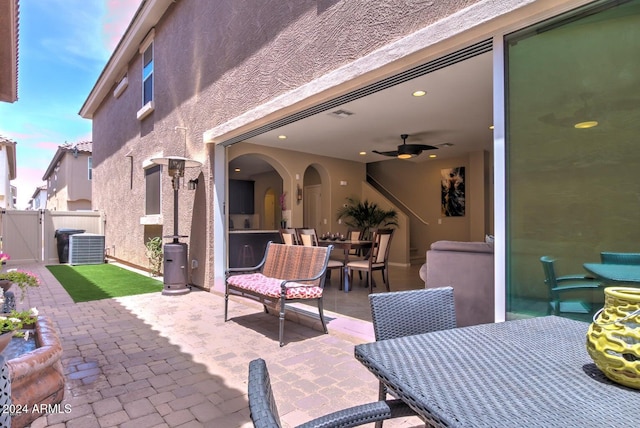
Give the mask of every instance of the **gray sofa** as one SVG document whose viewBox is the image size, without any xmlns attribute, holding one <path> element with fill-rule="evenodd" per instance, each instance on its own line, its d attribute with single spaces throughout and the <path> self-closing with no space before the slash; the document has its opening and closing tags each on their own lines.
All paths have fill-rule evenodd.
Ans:
<svg viewBox="0 0 640 428">
<path fill-rule="evenodd" d="M 451 285 L 454 289 L 454 295 L 458 327 L 494 322 L 494 253 L 493 244 L 480 242 L 436 241 L 432 244 L 430 249 L 426 253 L 426 263 L 420 268 L 420 278 L 425 281 L 425 288 L 433 288 Z"/>
</svg>

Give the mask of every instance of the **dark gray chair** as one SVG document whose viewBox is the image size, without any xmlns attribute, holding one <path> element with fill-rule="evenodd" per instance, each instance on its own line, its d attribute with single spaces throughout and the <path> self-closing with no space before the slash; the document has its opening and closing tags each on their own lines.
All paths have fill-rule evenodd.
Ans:
<svg viewBox="0 0 640 428">
<path fill-rule="evenodd" d="M 430 288 L 415 290 L 369 294 L 373 326 L 376 341 L 449 329 L 456 328 L 456 314 L 455 310 L 453 288 L 449 287 Z M 379 400 L 385 400 L 387 393 L 386 387 L 380 381 L 379 388 Z M 376 422 L 376 427 L 382 427 L 382 422 Z"/>
<path fill-rule="evenodd" d="M 563 312 L 566 313 L 578 313 L 589 314 L 592 306 L 588 303 L 580 300 L 569 300 L 562 297 L 568 293 L 587 290 L 594 290 L 603 287 L 603 284 L 595 279 L 584 274 L 580 274 L 557 276 L 555 266 L 555 260 L 551 257 L 547 256 L 543 256 L 540 260 L 543 266 L 545 278 L 544 282 L 548 286 L 549 298 L 548 314 L 558 315 Z"/>
<path fill-rule="evenodd" d="M 298 426 L 300 428 L 343 428 L 354 427 L 382 420 L 415 415 L 414 411 L 400 400 L 390 400 L 371 403 L 357 406 L 338 411 L 315 419 Z M 255 428 L 281 428 L 277 407 L 270 383 L 270 379 L 266 363 L 263 359 L 257 359 L 250 362 L 249 366 L 248 389 L 248 395 L 251 418 Z"/>
</svg>

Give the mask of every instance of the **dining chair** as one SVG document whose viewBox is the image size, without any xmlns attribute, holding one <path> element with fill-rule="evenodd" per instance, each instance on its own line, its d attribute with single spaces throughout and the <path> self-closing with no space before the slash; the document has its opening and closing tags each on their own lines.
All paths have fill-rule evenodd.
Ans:
<svg viewBox="0 0 640 428">
<path fill-rule="evenodd" d="M 388 275 L 388 261 L 390 246 L 394 231 L 394 229 L 374 229 L 372 239 L 372 245 L 367 260 L 359 260 L 348 262 L 347 265 L 350 283 L 352 283 L 353 277 L 353 271 L 366 272 L 369 291 L 373 293 L 373 271 L 380 270 L 382 274 L 382 278 L 388 291 L 390 291 L 390 287 Z"/>
<path fill-rule="evenodd" d="M 456 317 L 453 287 L 428 288 L 415 290 L 369 294 L 369 298 L 375 339 L 377 341 L 412 335 L 456 328 Z M 380 381 L 378 400 L 385 400 L 387 393 L 386 386 Z M 382 427 L 382 422 L 376 422 L 376 428 Z"/>
<path fill-rule="evenodd" d="M 300 428 L 323 427 L 354 427 L 379 421 L 401 417 L 414 416 L 415 412 L 406 404 L 400 400 L 389 400 L 370 403 L 347 408 L 312 420 L 297 426 Z M 262 359 L 255 359 L 249 363 L 248 386 L 248 395 L 250 414 L 251 419 L 255 428 L 281 428 L 281 424 L 266 362 Z"/>
<path fill-rule="evenodd" d="M 358 241 L 364 239 L 363 230 L 355 228 L 348 228 L 347 233 L 347 239 L 354 241 Z M 349 253 L 349 258 L 356 257 L 362 258 L 366 258 L 361 248 L 354 248 L 349 250 L 348 255 Z M 359 279 L 362 280 L 362 271 L 359 271 Z"/>
<path fill-rule="evenodd" d="M 636 265 L 640 265 L 640 253 L 630 253 L 608 252 L 601 252 L 600 255 L 602 264 L 613 264 Z"/>
<path fill-rule="evenodd" d="M 297 232 L 296 229 L 292 228 L 282 228 L 284 229 L 279 229 L 279 232 L 281 237 L 282 243 L 286 244 L 287 245 L 300 245 Z"/>
<path fill-rule="evenodd" d="M 561 297 L 567 293 L 589 290 L 596 290 L 604 286 L 602 283 L 593 278 L 583 274 L 557 276 L 555 266 L 555 259 L 549 256 L 542 256 L 540 259 L 543 267 L 545 279 L 544 281 L 548 288 L 548 294 L 549 304 L 547 308 L 547 314 L 559 315 L 561 313 L 580 313 L 587 314 L 591 312 L 591 304 L 580 300 L 566 300 Z"/>
<path fill-rule="evenodd" d="M 318 239 L 317 234 L 315 228 L 297 228 L 296 231 L 298 241 L 301 245 L 308 246 L 318 246 Z M 330 272 L 335 269 L 339 270 L 340 278 L 340 289 L 342 289 L 344 280 L 344 263 L 341 261 L 330 259 L 327 265 L 327 279 L 331 278 Z"/>
</svg>

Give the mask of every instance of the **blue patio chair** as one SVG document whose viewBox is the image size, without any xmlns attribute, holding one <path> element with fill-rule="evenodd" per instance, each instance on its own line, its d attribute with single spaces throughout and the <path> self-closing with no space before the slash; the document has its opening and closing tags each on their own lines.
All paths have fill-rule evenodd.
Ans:
<svg viewBox="0 0 640 428">
<path fill-rule="evenodd" d="M 588 303 L 580 300 L 566 300 L 562 297 L 568 293 L 589 290 L 596 290 L 604 286 L 602 283 L 591 277 L 582 274 L 558 276 L 555 269 L 555 261 L 552 257 L 544 256 L 540 258 L 543 267 L 545 277 L 544 281 L 548 288 L 548 292 L 549 304 L 547 310 L 548 314 L 558 315 L 561 313 L 578 313 L 589 314 L 592 306 Z"/>
<path fill-rule="evenodd" d="M 613 264 L 636 265 L 640 265 L 640 253 L 630 253 L 608 252 L 601 252 L 600 255 L 602 264 Z"/>
</svg>

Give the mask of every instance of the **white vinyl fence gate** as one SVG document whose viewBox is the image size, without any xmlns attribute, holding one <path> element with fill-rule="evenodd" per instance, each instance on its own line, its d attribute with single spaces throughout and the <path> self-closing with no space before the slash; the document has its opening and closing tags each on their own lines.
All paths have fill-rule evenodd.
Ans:
<svg viewBox="0 0 640 428">
<path fill-rule="evenodd" d="M 55 231 L 59 229 L 81 229 L 88 233 L 104 235 L 104 218 L 101 213 L 90 211 L 61 211 L 39 210 L 0 210 L 0 240 L 1 250 L 12 258 L 7 262 L 8 265 L 32 262 L 43 262 L 47 264 L 58 264 L 57 241 L 55 237 Z"/>
</svg>

